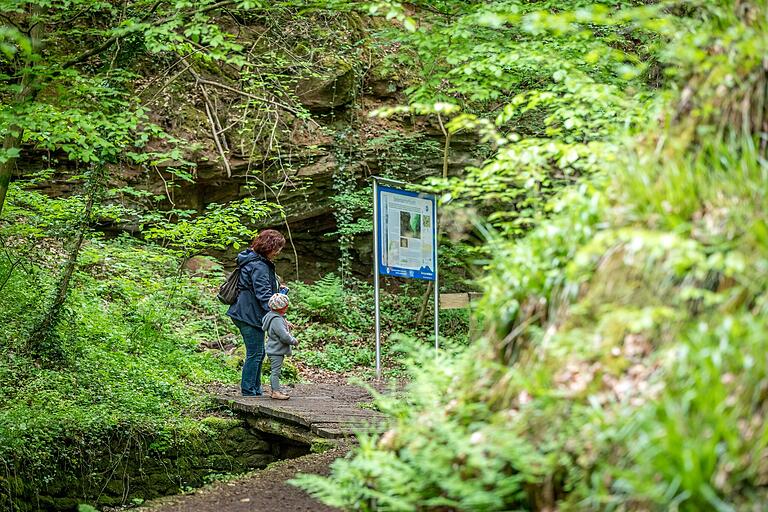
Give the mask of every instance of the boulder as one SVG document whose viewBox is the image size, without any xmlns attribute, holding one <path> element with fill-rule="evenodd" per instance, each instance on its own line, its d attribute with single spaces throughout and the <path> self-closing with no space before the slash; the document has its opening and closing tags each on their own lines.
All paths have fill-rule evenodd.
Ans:
<svg viewBox="0 0 768 512">
<path fill-rule="evenodd" d="M 357 88 L 357 78 L 353 67 L 346 62 L 340 61 L 329 70 L 321 74 L 300 78 L 297 83 L 294 92 L 303 106 L 309 110 L 314 112 L 331 110 L 349 104 L 354 98 Z"/>
</svg>

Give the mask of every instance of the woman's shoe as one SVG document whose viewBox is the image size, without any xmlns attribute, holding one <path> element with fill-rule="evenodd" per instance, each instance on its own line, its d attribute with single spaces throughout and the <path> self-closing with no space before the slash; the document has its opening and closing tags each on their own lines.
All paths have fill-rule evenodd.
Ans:
<svg viewBox="0 0 768 512">
<path fill-rule="evenodd" d="M 270 394 L 272 399 L 283 400 L 287 400 L 291 397 L 279 391 L 274 391 Z"/>
</svg>

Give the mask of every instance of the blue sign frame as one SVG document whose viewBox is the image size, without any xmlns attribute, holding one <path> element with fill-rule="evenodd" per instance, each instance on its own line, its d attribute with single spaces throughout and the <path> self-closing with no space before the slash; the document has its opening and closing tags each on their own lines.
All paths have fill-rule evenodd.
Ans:
<svg viewBox="0 0 768 512">
<path fill-rule="evenodd" d="M 434 195 L 403 190 L 381 185 L 377 187 L 377 198 L 378 209 L 376 217 L 378 237 L 376 241 L 378 249 L 378 259 L 377 263 L 380 274 L 397 277 L 418 279 L 432 281 L 436 279 L 437 252 L 436 209 L 436 199 Z M 430 223 L 432 242 L 432 253 L 431 262 L 432 266 L 424 265 L 417 269 L 385 264 L 386 252 L 389 248 L 384 245 L 384 241 L 388 239 L 388 233 L 384 224 L 387 212 L 385 212 L 386 202 L 381 199 L 384 193 L 425 200 L 431 204 Z"/>
</svg>

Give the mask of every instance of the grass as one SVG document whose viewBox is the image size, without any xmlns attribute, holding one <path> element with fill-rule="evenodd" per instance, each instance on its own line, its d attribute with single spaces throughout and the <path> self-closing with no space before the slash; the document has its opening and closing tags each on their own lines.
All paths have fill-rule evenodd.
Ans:
<svg viewBox="0 0 768 512">
<path fill-rule="evenodd" d="M 145 442 L 158 453 L 181 446 L 209 428 L 205 420 L 211 413 L 212 402 L 205 389 L 212 384 L 238 385 L 244 352 L 240 336 L 214 295 L 225 274 L 219 265 L 192 275 L 180 268 L 181 260 L 176 253 L 125 235 L 110 239 L 92 235 L 83 246 L 64 310 L 48 343 L 56 344 L 58 359 L 32 351 L 28 333 L 44 312 L 56 285 L 59 263 L 64 257 L 62 239 L 45 235 L 45 219 L 28 214 L 27 205 L 12 194 L 7 214 L 21 222 L 0 226 L 5 240 L 14 242 L 6 247 L 8 258 L 0 259 L 0 277 L 9 276 L 0 296 L 0 337 L 5 341 L 0 347 L 0 464 L 0 479 L 16 474 L 40 489 L 57 478 L 59 470 L 88 477 L 88 461 L 102 456 L 115 443 Z M 289 314 L 301 343 L 294 356 L 311 377 L 316 369 L 348 375 L 365 374 L 373 364 L 372 288 L 361 283 L 344 289 L 338 277 L 330 275 L 315 284 L 291 283 L 293 308 Z M 405 299 L 384 293 L 387 334 L 395 328 L 415 335 L 421 330 L 412 324 L 411 307 L 419 298 Z M 289 357 L 282 380 L 289 383 L 302 379 Z M 35 245 L 34 257 L 11 269 L 9 262 L 24 255 L 23 246 Z M 37 212 L 46 212 L 45 204 L 56 202 L 33 194 Z M 461 331 L 460 320 L 454 320 L 456 331 Z M 263 378 L 268 380 L 268 361 Z M 218 350 L 235 346 L 237 351 Z"/>
<path fill-rule="evenodd" d="M 768 165 L 749 142 L 709 142 L 694 152 L 679 149 L 659 158 L 628 158 L 625 168 L 563 193 L 554 206 L 555 215 L 520 240 L 493 240 L 495 257 L 489 268 L 480 312 L 486 320 L 486 336 L 467 350 L 434 362 L 419 345 L 412 346 L 411 382 L 407 402 L 380 399 L 379 407 L 395 421 L 386 435 L 363 442 L 353 457 L 336 463 L 331 478 L 303 477 L 297 482 L 330 505 L 361 510 L 436 508 L 467 510 L 548 509 L 579 510 L 759 510 L 768 498 L 765 461 L 768 454 L 765 396 L 768 380 L 765 354 L 768 337 L 768 238 L 766 232 Z"/>
<path fill-rule="evenodd" d="M 0 373 L 0 456 L 9 468 L 27 475 L 31 481 L 42 484 L 64 464 L 77 465 L 91 457 L 111 439 L 137 436 L 150 438 L 171 435 L 182 441 L 206 428 L 195 420 L 205 414 L 211 403 L 203 390 L 209 383 L 234 381 L 237 373 L 226 366 L 220 356 L 197 350 L 197 340 L 183 331 L 186 320 L 201 311 L 214 312 L 215 304 L 202 293 L 180 293 L 176 260 L 162 250 L 143 246 L 127 238 L 108 241 L 94 239 L 87 244 L 63 316 L 49 342 L 58 344 L 64 359 L 50 362 L 27 350 L 25 335 L 53 285 L 48 266 L 37 266 L 32 273 L 13 272 L 0 299 L 0 309 L 20 312 L 3 318 L 0 333 L 6 341 L 0 353 L 3 369 Z M 7 274 L 9 268 L 0 263 L 0 273 Z"/>
</svg>

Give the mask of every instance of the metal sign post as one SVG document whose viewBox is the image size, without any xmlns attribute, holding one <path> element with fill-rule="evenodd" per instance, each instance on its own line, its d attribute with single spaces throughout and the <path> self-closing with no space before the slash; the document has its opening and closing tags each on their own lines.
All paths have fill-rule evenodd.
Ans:
<svg viewBox="0 0 768 512">
<path fill-rule="evenodd" d="M 435 346 L 435 351 L 439 351 L 439 322 L 438 318 L 439 312 L 439 296 L 437 254 L 438 242 L 437 219 L 436 208 L 435 208 L 433 227 L 433 236 L 435 251 L 434 280 L 434 324 Z M 435 207 L 436 207 L 436 201 L 435 202 Z"/>
<path fill-rule="evenodd" d="M 438 321 L 439 301 L 437 253 L 437 203 L 434 195 L 403 190 L 405 183 L 373 176 L 374 210 L 374 289 L 376 345 L 376 377 L 381 378 L 380 295 L 379 281 L 381 275 L 434 281 L 434 313 L 435 349 L 439 349 L 439 325 Z"/>
<path fill-rule="evenodd" d="M 379 290 L 379 263 L 380 259 L 379 248 L 379 226 L 378 217 L 379 207 L 378 180 L 374 176 L 373 183 L 373 189 L 374 199 L 373 197 L 374 213 L 373 231 L 374 237 L 374 290 L 375 312 L 375 353 L 376 375 L 377 380 L 381 377 L 381 354 L 380 331 L 380 310 L 379 303 L 380 299 Z"/>
</svg>

